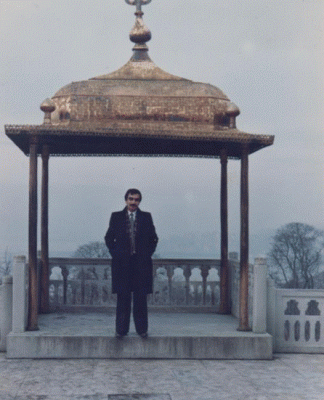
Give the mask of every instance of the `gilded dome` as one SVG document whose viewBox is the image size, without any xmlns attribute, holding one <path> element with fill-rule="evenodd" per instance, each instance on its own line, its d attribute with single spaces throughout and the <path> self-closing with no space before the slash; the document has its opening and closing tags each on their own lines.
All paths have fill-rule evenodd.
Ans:
<svg viewBox="0 0 324 400">
<path fill-rule="evenodd" d="M 79 128 L 83 125 L 101 128 L 109 127 L 113 122 L 134 120 L 143 121 L 168 121 L 172 122 L 187 121 L 209 124 L 225 128 L 230 125 L 230 117 L 233 113 L 233 105 L 225 94 L 218 88 L 209 84 L 194 82 L 171 74 L 160 69 L 148 56 L 148 49 L 145 42 L 150 39 L 151 33 L 144 24 L 142 18 L 143 12 L 135 12 L 136 18 L 136 23 L 130 34 L 131 40 L 136 43 L 133 49 L 134 53 L 131 59 L 117 71 L 79 82 L 73 82 L 65 86 L 55 93 L 52 99 L 55 105 L 55 110 L 50 117 L 53 125 L 72 127 L 76 124 Z"/>
</svg>

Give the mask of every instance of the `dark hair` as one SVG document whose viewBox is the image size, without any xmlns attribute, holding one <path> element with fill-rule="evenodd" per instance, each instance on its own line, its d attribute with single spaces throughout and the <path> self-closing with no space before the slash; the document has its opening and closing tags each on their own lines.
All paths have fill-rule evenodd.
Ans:
<svg viewBox="0 0 324 400">
<path fill-rule="evenodd" d="M 132 188 L 130 189 L 128 189 L 125 195 L 125 201 L 127 201 L 128 197 L 130 194 L 133 195 L 138 194 L 140 197 L 140 201 L 142 200 L 142 196 L 140 191 L 138 189 Z"/>
</svg>

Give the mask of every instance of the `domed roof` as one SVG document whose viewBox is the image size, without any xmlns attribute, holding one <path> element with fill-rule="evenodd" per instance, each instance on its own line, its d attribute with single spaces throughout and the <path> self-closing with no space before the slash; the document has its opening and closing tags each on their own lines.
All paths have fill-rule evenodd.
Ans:
<svg viewBox="0 0 324 400">
<path fill-rule="evenodd" d="M 151 33 L 144 24 L 142 11 L 137 11 L 135 25 L 130 34 L 131 40 L 136 43 L 133 49 L 134 53 L 130 60 L 117 71 L 89 79 L 85 81 L 74 82 L 62 88 L 51 98 L 55 105 L 55 110 L 52 114 L 51 119 L 53 125 L 64 126 L 83 125 L 88 126 L 108 126 L 113 121 L 131 120 L 174 121 L 190 121 L 224 125 L 230 120 L 225 117 L 228 109 L 233 108 L 227 96 L 218 88 L 209 84 L 195 82 L 176 76 L 164 71 L 154 64 L 148 55 L 148 49 L 145 42 L 150 39 Z"/>
<path fill-rule="evenodd" d="M 237 130 L 235 120 L 240 111 L 219 88 L 208 84 L 196 82 L 176 76 L 164 71 L 155 65 L 148 55 L 147 41 L 151 39 L 151 33 L 143 21 L 141 7 L 152 0 L 124 0 L 128 3 L 137 7 L 135 24 L 130 34 L 130 38 L 135 44 L 132 58 L 123 66 L 114 72 L 64 86 L 50 99 L 46 99 L 41 105 L 41 109 L 44 113 L 44 121 L 42 125 L 9 125 L 5 127 L 6 133 L 25 154 L 29 154 L 31 141 L 39 144 L 36 151 L 40 154 L 43 145 L 47 146 L 51 155 L 134 155 L 155 156 L 159 155 L 201 157 L 219 157 L 222 150 L 226 149 L 228 157 L 241 159 L 242 150 L 247 145 L 250 154 L 274 143 L 274 136 L 251 134 Z"/>
</svg>

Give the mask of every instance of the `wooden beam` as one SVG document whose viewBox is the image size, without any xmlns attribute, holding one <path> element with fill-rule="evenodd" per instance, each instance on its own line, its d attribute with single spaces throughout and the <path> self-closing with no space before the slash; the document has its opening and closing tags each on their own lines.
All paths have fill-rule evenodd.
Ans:
<svg viewBox="0 0 324 400">
<path fill-rule="evenodd" d="M 248 145 L 244 145 L 242 149 L 241 166 L 241 232 L 240 255 L 240 301 L 239 326 L 238 330 L 243 331 L 247 331 L 251 330 L 249 326 L 248 309 L 249 285 L 249 213 L 249 204 L 248 181 L 248 156 L 249 152 Z"/>
<path fill-rule="evenodd" d="M 221 152 L 221 197 L 221 208 L 220 212 L 221 222 L 221 259 L 220 282 L 220 302 L 219 313 L 224 314 L 228 314 L 232 311 L 230 310 L 229 293 L 229 282 L 230 284 L 228 265 L 228 191 L 227 168 L 228 158 L 226 149 L 222 149 Z"/>
<path fill-rule="evenodd" d="M 31 331 L 38 330 L 38 288 L 37 265 L 37 137 L 31 137 L 30 142 L 30 153 L 29 190 L 29 301 L 28 324 L 27 329 Z"/>
<path fill-rule="evenodd" d="M 48 228 L 48 201 L 49 167 L 49 145 L 44 145 L 42 149 L 42 175 L 41 208 L 41 258 L 42 262 L 41 281 L 40 306 L 41 313 L 49 313 L 49 251 Z"/>
</svg>

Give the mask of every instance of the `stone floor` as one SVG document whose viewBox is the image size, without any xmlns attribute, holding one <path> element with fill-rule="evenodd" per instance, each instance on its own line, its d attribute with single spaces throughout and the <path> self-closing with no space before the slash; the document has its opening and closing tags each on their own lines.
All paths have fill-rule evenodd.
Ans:
<svg viewBox="0 0 324 400">
<path fill-rule="evenodd" d="M 324 400 L 324 355 L 279 354 L 269 361 L 163 360 L 10 360 L 0 352 L 0 400 L 87 400 L 189 400 Z"/>
<path fill-rule="evenodd" d="M 236 329 L 239 325 L 238 319 L 230 315 L 223 315 L 212 313 L 189 313 L 179 312 L 177 313 L 149 312 L 149 334 L 152 336 L 167 336 L 171 334 L 174 336 L 210 336 L 216 333 L 229 335 L 238 337 L 242 334 Z M 68 313 L 66 312 L 52 313 L 39 315 L 38 322 L 39 330 L 29 334 L 46 335 L 51 334 L 72 336 L 77 335 L 89 335 L 94 333 L 99 336 L 114 336 L 115 332 L 115 311 L 101 313 L 95 312 Z M 131 316 L 129 336 L 136 336 L 134 323 Z"/>
</svg>

